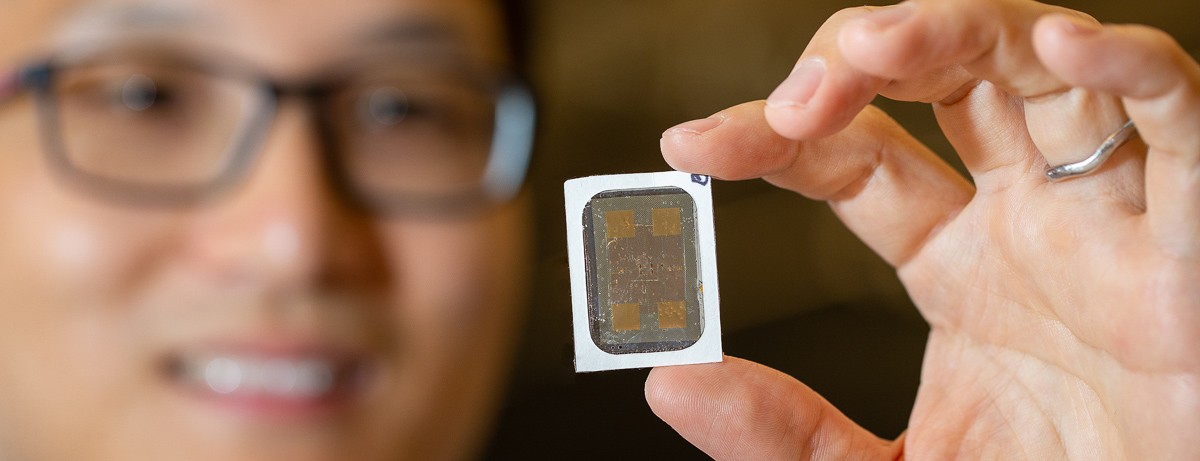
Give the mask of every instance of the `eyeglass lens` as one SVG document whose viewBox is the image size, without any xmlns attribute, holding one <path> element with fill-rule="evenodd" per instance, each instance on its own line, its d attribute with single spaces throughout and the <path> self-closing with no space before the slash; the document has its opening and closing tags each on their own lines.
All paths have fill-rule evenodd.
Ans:
<svg viewBox="0 0 1200 461">
<path fill-rule="evenodd" d="M 118 61 L 97 63 L 65 69 L 56 75 L 53 92 L 57 105 L 58 129 L 64 158 L 76 171 L 108 181 L 134 184 L 144 187 L 197 187 L 217 181 L 228 168 L 236 138 L 247 124 L 247 118 L 270 97 L 250 82 L 218 78 L 163 63 Z"/>
<path fill-rule="evenodd" d="M 52 84 L 62 157 L 74 171 L 109 183 L 124 184 L 144 191 L 156 188 L 199 188 L 221 182 L 237 172 L 239 150 L 270 124 L 257 123 L 273 111 L 274 97 L 262 82 L 152 59 L 109 59 L 65 67 L 57 72 Z M 359 193 L 388 200 L 453 198 L 481 192 L 487 171 L 497 111 L 495 90 L 443 66 L 395 64 L 367 70 L 323 94 L 316 106 L 342 173 Z"/>
</svg>

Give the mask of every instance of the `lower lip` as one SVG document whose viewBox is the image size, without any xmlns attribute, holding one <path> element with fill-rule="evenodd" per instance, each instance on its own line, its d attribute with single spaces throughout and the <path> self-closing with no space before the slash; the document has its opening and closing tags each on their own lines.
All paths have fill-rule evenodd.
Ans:
<svg viewBox="0 0 1200 461">
<path fill-rule="evenodd" d="M 327 418 L 348 406 L 352 400 L 352 393 L 338 389 L 323 396 L 312 398 L 288 398 L 266 395 L 219 394 L 206 389 L 195 389 L 189 387 L 183 390 L 191 397 L 213 407 L 232 412 L 242 417 L 259 420 L 290 422 L 308 421 Z"/>
</svg>

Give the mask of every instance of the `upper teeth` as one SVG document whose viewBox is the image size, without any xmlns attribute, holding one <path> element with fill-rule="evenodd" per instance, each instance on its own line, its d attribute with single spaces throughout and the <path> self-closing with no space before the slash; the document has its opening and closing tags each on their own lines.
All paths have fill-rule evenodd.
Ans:
<svg viewBox="0 0 1200 461">
<path fill-rule="evenodd" d="M 330 361 L 319 359 L 301 359 L 297 360 L 276 358 L 264 359 L 218 356 L 205 359 L 190 360 L 185 363 L 185 376 L 192 380 L 205 385 L 214 392 L 221 394 L 246 393 L 271 395 L 280 397 L 303 398 L 318 397 L 332 390 L 334 383 L 334 366 Z"/>
</svg>

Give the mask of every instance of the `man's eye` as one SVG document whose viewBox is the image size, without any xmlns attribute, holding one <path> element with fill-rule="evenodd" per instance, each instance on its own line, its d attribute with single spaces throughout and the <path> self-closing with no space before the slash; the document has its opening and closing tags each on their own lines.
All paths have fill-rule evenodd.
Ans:
<svg viewBox="0 0 1200 461">
<path fill-rule="evenodd" d="M 145 112 L 156 106 L 162 107 L 170 102 L 170 95 L 163 86 L 159 85 L 151 78 L 143 74 L 133 74 L 124 80 L 115 91 L 113 104 L 116 108 L 136 112 Z"/>
<path fill-rule="evenodd" d="M 367 93 L 360 108 L 360 114 L 364 122 L 384 126 L 392 126 L 401 122 L 409 115 L 411 107 L 408 97 L 403 91 L 393 87 L 381 87 L 372 90 Z"/>
</svg>

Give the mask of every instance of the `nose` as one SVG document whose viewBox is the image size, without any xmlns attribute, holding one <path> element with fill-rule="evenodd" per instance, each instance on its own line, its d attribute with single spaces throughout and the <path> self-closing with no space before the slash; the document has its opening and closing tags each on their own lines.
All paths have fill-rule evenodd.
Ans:
<svg viewBox="0 0 1200 461">
<path fill-rule="evenodd" d="M 204 277 L 225 284 L 264 284 L 278 290 L 302 290 L 327 289 L 331 286 L 367 282 L 384 274 L 375 227 L 369 217 L 337 195 L 322 159 L 322 145 L 308 107 L 300 103 L 288 101 L 281 105 L 274 124 L 261 145 L 258 157 L 238 188 L 195 214 L 187 233 L 189 265 Z"/>
</svg>

